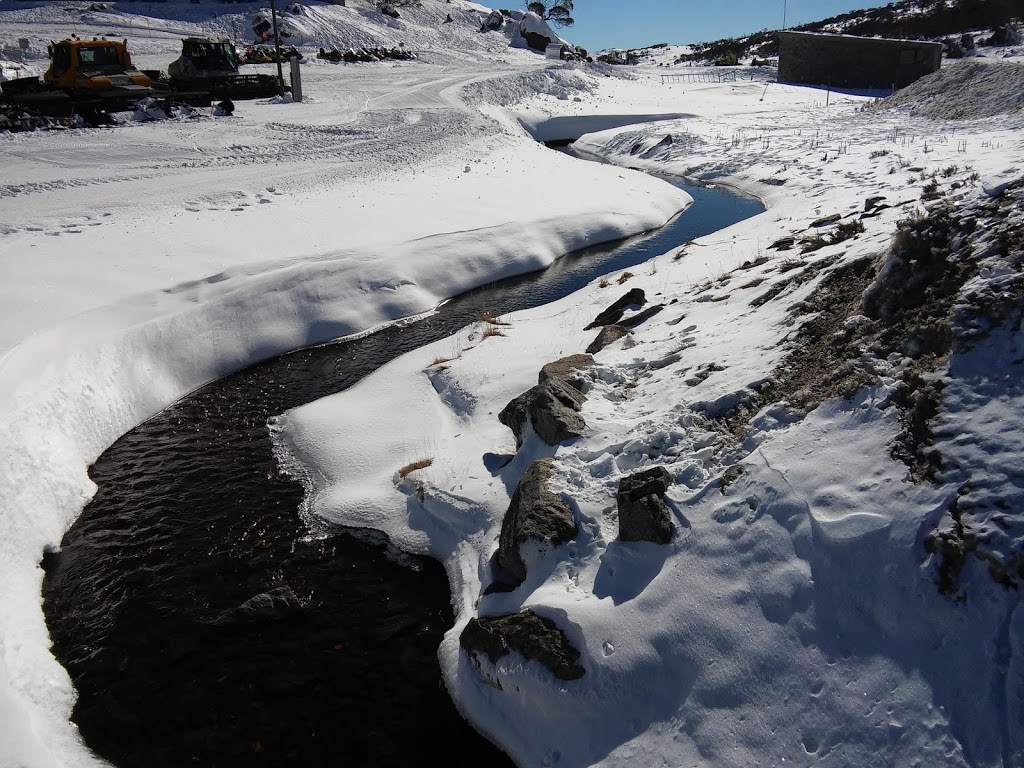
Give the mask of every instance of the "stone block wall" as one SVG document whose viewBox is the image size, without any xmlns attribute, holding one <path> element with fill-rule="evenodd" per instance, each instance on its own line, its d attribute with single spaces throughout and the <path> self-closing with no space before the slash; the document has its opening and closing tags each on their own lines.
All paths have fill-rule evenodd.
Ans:
<svg viewBox="0 0 1024 768">
<path fill-rule="evenodd" d="M 901 88 L 940 68 L 942 47 L 941 43 L 794 32 L 781 32 L 778 82 L 830 86 L 836 88 L 873 89 Z"/>
</svg>

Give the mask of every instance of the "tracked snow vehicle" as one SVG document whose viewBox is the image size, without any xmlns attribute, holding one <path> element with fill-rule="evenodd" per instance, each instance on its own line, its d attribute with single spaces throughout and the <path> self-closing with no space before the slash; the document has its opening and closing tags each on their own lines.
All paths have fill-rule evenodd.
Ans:
<svg viewBox="0 0 1024 768">
<path fill-rule="evenodd" d="M 2 101 L 52 117 L 64 117 L 91 112 L 110 112 L 130 109 L 141 99 L 161 94 L 150 78 L 132 64 L 126 40 L 119 41 L 102 38 L 82 39 L 73 37 L 49 45 L 50 65 L 42 78 L 32 77 L 6 81 L 2 86 Z"/>
<path fill-rule="evenodd" d="M 168 81 L 172 91 L 207 91 L 216 99 L 240 100 L 269 97 L 279 94 L 279 83 L 275 76 L 263 74 L 240 74 L 239 69 L 239 59 L 232 43 L 225 39 L 213 39 L 190 37 L 182 40 L 182 55 L 168 66 Z"/>
</svg>

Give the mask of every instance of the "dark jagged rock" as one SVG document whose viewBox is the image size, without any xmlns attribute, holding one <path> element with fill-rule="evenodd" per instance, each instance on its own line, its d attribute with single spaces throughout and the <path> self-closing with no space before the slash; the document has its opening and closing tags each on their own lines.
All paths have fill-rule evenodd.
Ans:
<svg viewBox="0 0 1024 768">
<path fill-rule="evenodd" d="M 619 521 L 619 538 L 624 541 L 647 541 L 659 544 L 666 544 L 671 540 L 673 532 L 670 511 L 662 496 L 673 483 L 672 475 L 663 467 L 657 467 L 633 474 L 620 480 L 617 498 Z"/>
<path fill-rule="evenodd" d="M 633 288 L 609 307 L 598 315 L 584 330 L 588 330 L 602 326 L 618 323 L 627 308 L 631 306 L 642 306 L 646 301 L 645 292 L 639 288 Z"/>
<path fill-rule="evenodd" d="M 496 559 L 497 564 L 518 585 L 526 579 L 527 569 L 521 553 L 521 546 L 529 541 L 557 545 L 567 542 L 576 535 L 577 529 L 572 513 L 557 495 L 548 490 L 547 481 L 550 474 L 551 460 L 540 460 L 532 463 L 516 488 L 502 523 Z"/>
<path fill-rule="evenodd" d="M 604 325 L 597 338 L 587 347 L 587 353 L 594 354 L 600 351 L 605 347 L 630 333 L 630 329 L 621 324 Z"/>
<path fill-rule="evenodd" d="M 297 597 L 288 585 L 283 585 L 267 592 L 254 596 L 240 605 L 223 613 L 211 623 L 218 625 L 241 624 L 283 620 L 302 610 L 302 605 Z"/>
<path fill-rule="evenodd" d="M 540 383 L 509 403 L 499 414 L 499 421 L 510 428 L 515 435 L 518 449 L 522 444 L 524 428 L 528 418 L 539 438 L 551 446 L 582 435 L 587 425 L 578 413 L 586 397 L 572 381 L 573 372 L 593 364 L 593 358 L 589 355 L 574 355 L 545 365 L 538 376 Z"/>
<path fill-rule="evenodd" d="M 629 329 L 636 327 L 660 312 L 664 309 L 664 305 L 659 304 L 652 306 L 645 310 L 634 315 L 629 318 L 619 321 L 619 325 L 624 326 Z"/>
<path fill-rule="evenodd" d="M 527 610 L 518 613 L 499 617 L 474 618 L 469 621 L 460 638 L 460 646 L 473 658 L 483 653 L 493 664 L 514 650 L 526 658 L 540 662 L 560 680 L 577 680 L 585 674 L 585 669 L 578 664 L 580 653 L 569 642 L 562 631 L 550 620 Z"/>
</svg>

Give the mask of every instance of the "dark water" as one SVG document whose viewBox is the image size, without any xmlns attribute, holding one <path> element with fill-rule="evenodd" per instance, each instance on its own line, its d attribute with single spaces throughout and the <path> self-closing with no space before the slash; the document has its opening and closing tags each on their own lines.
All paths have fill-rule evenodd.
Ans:
<svg viewBox="0 0 1024 768">
<path fill-rule="evenodd" d="M 685 186 L 697 203 L 656 234 L 569 255 L 546 271 L 493 285 L 455 298 L 434 315 L 405 327 L 392 326 L 365 338 L 302 350 L 256 365 L 196 391 L 121 438 L 89 470 L 99 490 L 65 536 L 60 553 L 45 556 L 44 610 L 58 659 L 69 671 L 80 697 L 72 715 L 90 748 L 119 766 L 405 766 L 440 761 L 447 765 L 509 766 L 511 761 L 461 719 L 444 690 L 436 657 L 439 640 L 454 621 L 444 569 L 431 559 L 403 557 L 400 564 L 373 535 L 318 525 L 315 537 L 298 513 L 303 488 L 279 473 L 272 455 L 266 420 L 288 409 L 345 389 L 388 361 L 435 339 L 447 337 L 488 311 L 496 315 L 544 304 L 578 289 L 600 275 L 631 267 L 682 243 L 761 212 L 760 203 L 715 190 Z M 218 624 L 212 620 L 254 596 L 287 584 L 302 605 L 283 615 L 247 623 Z"/>
</svg>

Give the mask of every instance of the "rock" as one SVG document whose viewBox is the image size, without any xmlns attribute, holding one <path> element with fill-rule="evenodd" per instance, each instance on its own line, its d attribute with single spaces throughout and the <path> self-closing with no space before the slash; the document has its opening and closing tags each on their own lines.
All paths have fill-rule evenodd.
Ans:
<svg viewBox="0 0 1024 768">
<path fill-rule="evenodd" d="M 598 352 L 608 345 L 621 338 L 627 335 L 631 332 L 628 328 L 623 325 L 613 324 L 611 325 L 604 325 L 598 336 L 587 348 L 587 353 L 594 354 Z"/>
<path fill-rule="evenodd" d="M 545 52 L 548 45 L 554 41 L 550 38 L 544 35 L 538 33 L 530 29 L 522 28 L 521 33 L 524 40 L 530 49 L 541 53 Z"/>
<path fill-rule="evenodd" d="M 585 674 L 585 669 L 578 664 L 580 653 L 569 642 L 562 631 L 550 620 L 527 610 L 518 613 L 499 617 L 474 618 L 469 621 L 460 638 L 460 646 L 473 658 L 482 653 L 494 664 L 513 650 L 527 659 L 539 662 L 561 680 L 577 680 Z"/>
<path fill-rule="evenodd" d="M 646 301 L 645 292 L 639 288 L 633 288 L 609 307 L 598 315 L 584 330 L 588 330 L 602 326 L 618 323 L 624 313 L 626 308 L 633 305 L 642 306 Z"/>
<path fill-rule="evenodd" d="M 580 388 L 574 383 L 572 375 L 574 371 L 587 369 L 595 363 L 592 356 L 588 354 L 576 354 L 545 364 L 538 375 L 538 384 L 543 384 L 548 380 L 554 378 L 562 380 L 579 390 Z"/>
<path fill-rule="evenodd" d="M 842 217 L 842 215 L 838 213 L 823 217 L 811 222 L 810 227 L 819 228 L 838 222 Z"/>
<path fill-rule="evenodd" d="M 664 309 L 664 305 L 655 305 L 624 320 L 620 320 L 619 324 L 629 329 L 635 328 Z"/>
<path fill-rule="evenodd" d="M 670 510 L 663 498 L 664 494 L 673 483 L 672 475 L 663 467 L 656 467 L 630 475 L 620 480 L 617 496 L 617 501 L 619 520 L 619 538 L 624 541 L 647 541 L 659 544 L 666 544 L 671 540 L 673 532 Z"/>
<path fill-rule="evenodd" d="M 582 436 L 586 428 L 585 420 L 578 414 L 585 399 L 584 395 L 572 386 L 558 379 L 551 379 L 536 388 L 529 404 L 528 411 L 535 433 L 548 445 L 559 445 L 564 441 Z"/>
<path fill-rule="evenodd" d="M 545 365 L 538 376 L 539 384 L 513 400 L 499 413 L 499 421 L 510 428 L 516 437 L 517 449 L 522 446 L 524 428 L 528 418 L 535 432 L 546 444 L 554 446 L 566 440 L 579 437 L 584 433 L 586 425 L 579 413 L 585 398 L 578 386 L 572 384 L 572 372 L 593 364 L 593 358 L 589 355 L 574 355 Z"/>
<path fill-rule="evenodd" d="M 791 236 L 787 236 L 779 239 L 768 246 L 769 249 L 782 250 L 790 250 L 795 246 L 796 238 Z"/>
<path fill-rule="evenodd" d="M 504 24 L 504 16 L 499 10 L 492 10 L 482 23 L 482 28 L 486 31 L 497 31 L 501 30 Z"/>
<path fill-rule="evenodd" d="M 563 383 L 553 381 L 533 388 L 509 403 L 499 414 L 499 421 L 511 429 L 516 437 L 517 449 L 522 446 L 524 428 L 528 418 L 532 424 L 535 432 L 547 445 L 557 445 L 566 440 L 581 436 L 585 429 L 585 422 L 578 414 L 583 398 L 582 394 Z"/>
<path fill-rule="evenodd" d="M 508 509 L 502 522 L 496 559 L 498 566 L 514 579 L 517 586 L 526 579 L 527 567 L 522 557 L 521 546 L 528 541 L 557 546 L 570 540 L 576 535 L 577 529 L 572 513 L 559 497 L 547 489 L 547 481 L 550 474 L 551 460 L 547 459 L 533 462 L 524 474 L 513 495 Z"/>
<path fill-rule="evenodd" d="M 297 597 L 287 584 L 267 592 L 256 595 L 235 608 L 228 610 L 215 619 L 212 623 L 218 625 L 230 625 L 283 620 L 302 610 L 302 605 Z"/>
</svg>

